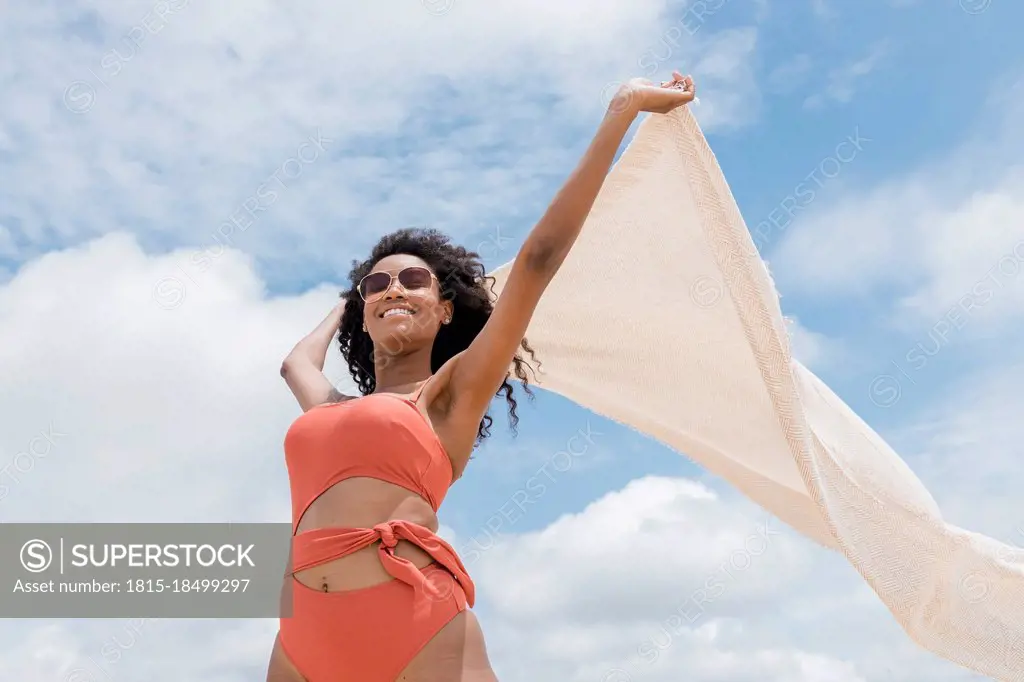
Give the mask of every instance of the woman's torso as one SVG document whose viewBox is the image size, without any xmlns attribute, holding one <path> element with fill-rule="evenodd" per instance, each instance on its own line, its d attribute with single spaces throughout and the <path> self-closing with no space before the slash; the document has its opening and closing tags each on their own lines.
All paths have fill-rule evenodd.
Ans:
<svg viewBox="0 0 1024 682">
<path fill-rule="evenodd" d="M 436 533 L 438 526 L 436 510 L 453 479 L 453 465 L 428 413 L 414 397 L 394 394 L 373 394 L 341 403 L 315 407 L 296 420 L 286 438 L 286 450 L 293 495 L 293 523 L 298 516 L 297 533 L 320 528 L 370 528 L 386 521 L 405 520 L 425 527 Z M 392 579 L 380 562 L 377 543 L 351 554 L 295 573 L 295 579 L 313 589 L 334 592 L 368 587 Z M 411 543 L 400 540 L 394 553 L 422 569 L 433 561 L 431 556 Z M 335 472 L 348 477 L 323 488 Z M 303 510 L 302 506 L 313 494 L 318 496 Z"/>
<path fill-rule="evenodd" d="M 334 484 L 307 509 L 298 527 L 298 532 L 320 528 L 343 527 L 370 528 L 379 523 L 394 520 L 405 520 L 424 526 L 434 532 L 438 531 L 438 520 L 430 504 L 414 493 L 394 484 L 373 479 L 357 477 Z M 351 554 L 295 573 L 295 579 L 311 588 L 333 592 L 364 588 L 393 579 L 383 567 L 375 544 Z M 399 540 L 394 553 L 421 568 L 433 563 L 431 556 L 410 542 Z"/>
</svg>

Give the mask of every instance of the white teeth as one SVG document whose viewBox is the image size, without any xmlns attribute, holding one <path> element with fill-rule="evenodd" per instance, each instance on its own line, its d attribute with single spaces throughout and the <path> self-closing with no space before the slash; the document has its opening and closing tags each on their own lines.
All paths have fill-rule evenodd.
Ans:
<svg viewBox="0 0 1024 682">
<path fill-rule="evenodd" d="M 395 315 L 410 315 L 413 313 L 407 309 L 398 308 L 394 308 L 385 312 L 382 317 L 386 318 Z"/>
</svg>

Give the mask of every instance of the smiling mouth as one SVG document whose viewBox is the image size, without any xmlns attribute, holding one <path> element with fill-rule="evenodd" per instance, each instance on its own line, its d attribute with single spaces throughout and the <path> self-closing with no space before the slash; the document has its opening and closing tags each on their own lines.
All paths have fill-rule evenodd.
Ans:
<svg viewBox="0 0 1024 682">
<path fill-rule="evenodd" d="M 381 314 L 381 319 L 387 319 L 392 317 L 403 316 L 411 316 L 414 314 L 412 310 L 404 308 L 393 308 L 388 310 Z"/>
</svg>

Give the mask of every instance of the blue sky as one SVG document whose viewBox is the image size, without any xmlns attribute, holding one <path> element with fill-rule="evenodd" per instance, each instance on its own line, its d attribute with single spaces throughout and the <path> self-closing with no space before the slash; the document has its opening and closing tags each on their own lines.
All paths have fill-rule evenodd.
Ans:
<svg viewBox="0 0 1024 682">
<path fill-rule="evenodd" d="M 0 377 L 0 520 L 287 520 L 287 485 L 279 442 L 297 410 L 276 372 L 285 352 L 326 314 L 350 266 L 383 232 L 409 225 L 437 226 L 482 253 L 489 268 L 509 261 L 587 145 L 614 84 L 635 74 L 667 79 L 673 67 L 695 76 L 701 101 L 694 109 L 749 227 L 776 222 L 755 237 L 793 322 L 795 354 L 891 443 L 933 493 L 951 522 L 1018 545 L 1024 541 L 1019 462 L 1024 292 L 1024 139 L 1016 125 L 1024 108 L 1024 59 L 1018 35 L 1024 8 L 1005 1 L 714 0 L 702 20 L 680 3 L 659 0 L 507 3 L 427 2 L 386 9 L 324 2 L 172 3 L 55 0 L 1 9 L 0 36 L 17 57 L 0 68 Z M 441 510 L 445 531 L 463 553 L 488 545 L 470 568 L 482 589 L 479 609 L 493 661 L 503 680 L 606 680 L 618 668 L 636 682 L 689 679 L 882 681 L 982 679 L 913 646 L 846 562 L 785 530 L 702 618 L 672 635 L 653 663 L 637 653 L 666 622 L 667 614 L 766 519 L 764 513 L 676 452 L 556 396 L 540 393 L 534 403 L 520 401 L 521 431 L 512 439 L 498 403 L 493 433 Z M 273 621 L 168 621 L 115 664 L 96 653 L 124 625 L 117 621 L 1 622 L 0 664 L 29 682 L 64 680 L 78 666 L 118 679 L 257 679 L 276 630 Z M 14 461 L 28 441 L 54 423 L 68 435 L 51 456 Z M 254 200 L 264 209 L 225 241 L 216 231 Z M 509 518 L 516 495 L 531 504 Z M 328 376 L 345 378 L 335 358 Z"/>
</svg>

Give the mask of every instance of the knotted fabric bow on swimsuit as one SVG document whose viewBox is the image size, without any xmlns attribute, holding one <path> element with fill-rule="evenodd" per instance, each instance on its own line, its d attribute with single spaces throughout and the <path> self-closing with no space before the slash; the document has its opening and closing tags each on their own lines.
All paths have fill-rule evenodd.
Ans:
<svg viewBox="0 0 1024 682">
<path fill-rule="evenodd" d="M 293 571 L 297 572 L 351 554 L 379 541 L 378 552 L 382 565 L 389 575 L 413 587 L 417 596 L 417 616 L 421 615 L 431 600 L 450 598 L 452 593 L 451 575 L 464 588 L 468 605 L 472 607 L 475 602 L 475 587 L 462 562 L 453 548 L 446 542 L 427 528 L 407 521 L 392 521 L 369 528 L 327 528 L 308 530 L 296 536 L 293 546 Z M 410 561 L 394 554 L 399 539 L 409 541 L 423 550 L 449 572 L 432 571 L 433 580 Z"/>
</svg>

